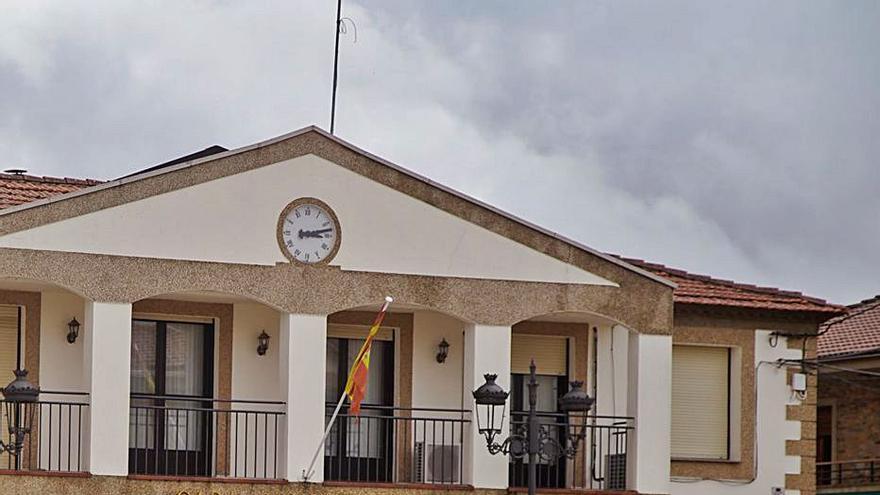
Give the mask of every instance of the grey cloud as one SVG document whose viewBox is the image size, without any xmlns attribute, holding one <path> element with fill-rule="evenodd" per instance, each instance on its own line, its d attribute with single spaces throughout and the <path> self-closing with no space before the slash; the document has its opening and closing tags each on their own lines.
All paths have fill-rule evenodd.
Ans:
<svg viewBox="0 0 880 495">
<path fill-rule="evenodd" d="M 343 36 L 338 134 L 376 153 L 599 248 L 724 277 L 792 288 L 846 303 L 880 291 L 880 271 L 871 260 L 880 248 L 880 194 L 875 163 L 880 149 L 880 57 L 876 56 L 880 7 L 874 2 L 580 2 L 480 1 L 344 0 L 344 11 L 358 23 L 358 42 Z M 136 2 L 86 3 L 54 9 L 21 2 L 0 20 L 0 152 L 7 166 L 23 166 L 35 173 L 109 178 L 216 143 L 232 148 L 310 124 L 327 125 L 334 5 L 330 2 L 277 3 L 195 2 L 148 7 Z"/>
</svg>

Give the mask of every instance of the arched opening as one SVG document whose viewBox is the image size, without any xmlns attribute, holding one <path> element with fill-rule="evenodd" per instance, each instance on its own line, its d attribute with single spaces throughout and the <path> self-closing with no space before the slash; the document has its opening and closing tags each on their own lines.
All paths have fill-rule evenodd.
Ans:
<svg viewBox="0 0 880 495">
<path fill-rule="evenodd" d="M 130 474 L 144 475 L 258 478 L 279 479 L 284 412 L 279 375 L 279 343 L 280 313 L 268 305 L 242 296 L 212 291 L 187 291 L 155 296 L 134 302 L 131 307 L 130 415 L 129 428 L 128 469 Z"/>
<path fill-rule="evenodd" d="M 464 469 L 462 448 L 468 426 L 470 405 L 463 402 L 464 332 L 468 322 L 424 305 L 394 302 L 391 307 L 372 346 L 366 392 L 359 417 L 351 414 L 346 400 L 336 418 L 324 449 L 324 480 L 363 482 L 395 482 L 441 484 L 461 484 Z M 346 383 L 349 372 L 380 306 L 375 305 L 357 307 L 331 314 L 327 317 L 326 392 L 326 421 L 330 421 Z"/>
<path fill-rule="evenodd" d="M 13 370 L 27 370 L 27 380 L 41 389 L 37 404 L 31 405 L 32 419 L 28 424 L 9 420 L 5 399 L 0 404 L 0 422 L 3 426 L 2 440 L 6 445 L 14 444 L 14 435 L 6 428 L 30 428 L 20 452 L 14 457 L 7 452 L 0 455 L 0 468 L 30 471 L 78 471 L 83 469 L 82 444 L 86 430 L 81 423 L 88 406 L 87 388 L 83 382 L 83 345 L 80 333 L 87 299 L 69 289 L 56 284 L 38 280 L 17 278 L 1 278 L 0 283 L 0 388 L 4 387 L 15 378 Z"/>
<path fill-rule="evenodd" d="M 511 434 L 524 431 L 528 426 L 530 370 L 531 361 L 535 363 L 536 400 L 535 407 L 542 436 L 563 445 L 578 445 L 577 454 L 572 458 L 549 456 L 540 458 L 537 470 L 538 488 L 623 489 L 626 481 L 626 451 L 629 433 L 634 426 L 631 418 L 626 417 L 628 356 L 628 329 L 612 319 L 588 312 L 557 312 L 532 317 L 514 324 L 511 333 L 510 426 Z M 570 382 L 580 382 L 594 402 L 586 419 L 562 413 L 558 400 L 570 389 Z M 509 465 L 509 484 L 513 487 L 525 487 L 528 481 L 527 463 L 513 458 Z"/>
</svg>

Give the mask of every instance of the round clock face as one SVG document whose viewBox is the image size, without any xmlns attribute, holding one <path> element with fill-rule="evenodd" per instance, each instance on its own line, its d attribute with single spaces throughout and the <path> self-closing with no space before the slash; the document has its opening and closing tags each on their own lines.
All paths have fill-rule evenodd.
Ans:
<svg viewBox="0 0 880 495">
<path fill-rule="evenodd" d="M 341 234 L 338 220 L 335 214 L 325 203 L 313 198 L 301 198 L 288 205 L 281 214 L 278 225 L 278 238 L 280 246 L 286 257 L 293 261 L 308 264 L 328 263 L 338 251 L 341 239 Z"/>
</svg>

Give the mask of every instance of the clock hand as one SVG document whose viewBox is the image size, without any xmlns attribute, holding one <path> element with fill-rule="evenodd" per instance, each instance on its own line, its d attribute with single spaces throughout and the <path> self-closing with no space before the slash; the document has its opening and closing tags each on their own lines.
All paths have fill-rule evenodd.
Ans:
<svg viewBox="0 0 880 495">
<path fill-rule="evenodd" d="M 334 229 L 329 228 L 325 229 L 311 231 L 306 231 L 300 230 L 299 233 L 300 238 L 308 237 L 313 238 L 322 238 L 322 234 L 330 232 Z"/>
</svg>

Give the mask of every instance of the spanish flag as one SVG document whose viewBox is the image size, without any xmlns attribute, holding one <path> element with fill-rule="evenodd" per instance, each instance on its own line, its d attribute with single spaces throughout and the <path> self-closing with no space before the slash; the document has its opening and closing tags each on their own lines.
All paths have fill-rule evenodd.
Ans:
<svg viewBox="0 0 880 495">
<path fill-rule="evenodd" d="M 366 394 L 370 357 L 371 345 L 374 338 L 378 333 L 385 316 L 388 307 L 392 301 L 392 297 L 386 297 L 385 302 L 377 315 L 364 343 L 357 356 L 350 371 L 345 388 L 345 394 L 349 397 L 350 403 L 350 414 L 359 415 L 361 403 Z"/>
</svg>

